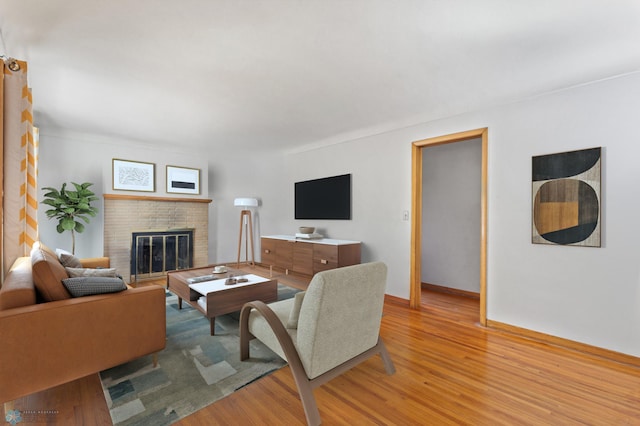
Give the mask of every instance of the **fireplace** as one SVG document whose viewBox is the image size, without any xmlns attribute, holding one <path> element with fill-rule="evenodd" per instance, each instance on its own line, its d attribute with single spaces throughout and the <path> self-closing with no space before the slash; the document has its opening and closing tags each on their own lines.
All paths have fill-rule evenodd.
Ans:
<svg viewBox="0 0 640 426">
<path fill-rule="evenodd" d="M 131 239 L 131 275 L 133 282 L 139 279 L 165 276 L 167 271 L 192 268 L 193 266 L 194 229 L 173 229 L 164 231 L 147 231 L 133 232 Z"/>
<path fill-rule="evenodd" d="M 135 254 L 132 250 L 132 233 L 136 231 L 154 231 L 193 230 L 193 250 L 192 263 L 194 267 L 205 266 L 210 263 L 208 250 L 209 238 L 208 223 L 210 199 L 188 198 L 174 198 L 132 195 L 124 194 L 104 194 L 104 255 L 109 257 L 111 266 L 117 269 L 127 282 L 133 281 L 136 277 L 131 272 L 132 258 Z"/>
</svg>

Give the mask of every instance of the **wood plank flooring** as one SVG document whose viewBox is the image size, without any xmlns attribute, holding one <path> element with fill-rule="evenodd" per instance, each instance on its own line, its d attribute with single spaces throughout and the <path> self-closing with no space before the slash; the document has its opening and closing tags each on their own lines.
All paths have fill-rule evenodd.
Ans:
<svg viewBox="0 0 640 426">
<path fill-rule="evenodd" d="M 105 426 L 112 425 L 111 419 L 98 374 L 94 374 L 84 378 L 45 390 L 4 404 L 3 421 L 12 410 L 20 410 L 21 420 L 18 425 L 94 425 Z"/>
<path fill-rule="evenodd" d="M 424 292 L 422 312 L 411 311 L 405 305 L 389 302 L 385 304 L 381 333 L 397 369 L 396 375 L 386 376 L 381 360 L 375 357 L 314 391 L 324 425 L 407 425 L 412 424 L 453 425 L 576 424 L 607 425 L 640 424 L 640 371 L 636 368 L 478 326 L 479 311 L 478 300 L 454 295 Z M 182 426 L 221 424 L 305 424 L 305 417 L 289 367 L 286 367 L 176 423 Z"/>
<path fill-rule="evenodd" d="M 423 310 L 413 312 L 404 304 L 386 301 L 381 332 L 398 372 L 391 376 L 386 375 L 381 360 L 375 357 L 314 391 L 323 422 L 327 425 L 398 425 L 419 424 L 442 425 L 538 425 L 543 424 L 640 425 L 640 369 L 578 352 L 530 340 L 499 331 L 478 326 L 478 301 L 465 297 L 423 291 Z M 204 425 L 304 425 L 305 417 L 289 367 L 286 367 L 177 422 L 181 426 Z M 64 424 L 106 424 L 100 386 L 91 376 L 78 388 L 46 405 L 34 395 L 5 405 L 5 409 L 16 407 L 28 398 L 33 407 L 51 407 L 74 415 L 64 414 Z M 299 277 L 276 274 L 279 282 L 304 288 L 307 282 Z"/>
</svg>

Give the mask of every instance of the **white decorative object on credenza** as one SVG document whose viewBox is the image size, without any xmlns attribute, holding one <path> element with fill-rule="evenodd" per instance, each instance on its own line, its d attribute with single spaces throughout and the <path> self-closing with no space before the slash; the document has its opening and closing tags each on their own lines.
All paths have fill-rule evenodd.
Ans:
<svg viewBox="0 0 640 426">
<path fill-rule="evenodd" d="M 296 238 L 305 239 L 319 239 L 323 238 L 323 235 L 318 233 L 296 233 L 295 236 Z"/>
<path fill-rule="evenodd" d="M 255 198 L 235 198 L 234 202 L 234 206 L 242 208 L 240 215 L 240 225 L 238 245 L 237 267 L 239 268 L 240 262 L 240 257 L 242 241 L 243 227 L 245 232 L 245 259 L 248 264 L 248 245 L 250 239 L 251 251 L 251 264 L 255 265 L 253 236 L 251 211 L 250 208 L 254 208 L 258 206 L 258 200 Z"/>
</svg>

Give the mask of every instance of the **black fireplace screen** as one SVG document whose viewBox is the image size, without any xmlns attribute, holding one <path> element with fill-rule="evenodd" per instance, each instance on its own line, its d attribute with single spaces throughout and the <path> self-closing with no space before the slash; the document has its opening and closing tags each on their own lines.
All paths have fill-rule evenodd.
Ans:
<svg viewBox="0 0 640 426">
<path fill-rule="evenodd" d="M 190 268 L 193 266 L 193 229 L 184 230 L 132 232 L 131 261 L 131 274 L 134 281 L 140 278 L 148 278 L 165 275 L 167 271 Z"/>
</svg>

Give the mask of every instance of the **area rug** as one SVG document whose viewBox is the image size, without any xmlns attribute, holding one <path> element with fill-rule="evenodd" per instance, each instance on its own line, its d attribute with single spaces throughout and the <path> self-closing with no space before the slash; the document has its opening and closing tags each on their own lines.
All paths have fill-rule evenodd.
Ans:
<svg viewBox="0 0 640 426">
<path fill-rule="evenodd" d="M 167 347 L 158 354 L 158 366 L 154 369 L 150 355 L 102 372 L 100 376 L 112 419 L 114 425 L 168 425 L 228 395 L 254 381 L 284 366 L 285 362 L 255 338 L 251 341 L 250 360 L 240 362 L 239 355 L 238 313 L 216 317 L 215 336 L 210 336 L 209 321 L 199 312 L 184 302 L 182 311 L 178 309 L 176 296 L 167 291 L 166 305 L 167 337 Z M 280 300 L 292 297 L 298 290 L 278 284 L 278 296 Z"/>
</svg>

